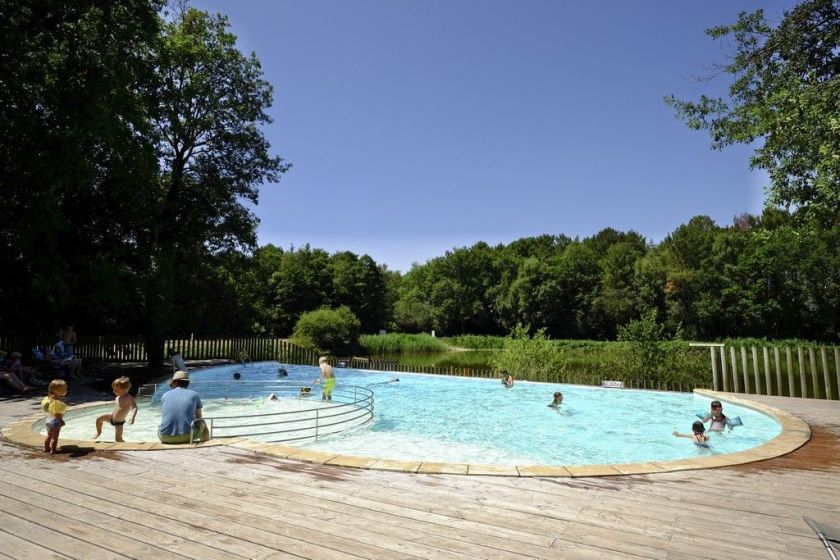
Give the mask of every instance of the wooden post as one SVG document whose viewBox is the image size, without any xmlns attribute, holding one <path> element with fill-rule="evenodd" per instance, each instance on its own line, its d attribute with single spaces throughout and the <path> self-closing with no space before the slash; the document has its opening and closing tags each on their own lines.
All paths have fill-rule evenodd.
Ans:
<svg viewBox="0 0 840 560">
<path fill-rule="evenodd" d="M 740 387 L 737 368 L 737 362 L 735 348 L 730 346 L 730 358 L 732 370 L 733 388 L 733 392 L 737 393 L 740 392 Z"/>
<path fill-rule="evenodd" d="M 728 383 L 728 370 L 726 356 L 725 347 L 721 347 L 720 350 L 721 366 L 722 384 L 724 393 L 729 391 Z"/>
<path fill-rule="evenodd" d="M 712 368 L 713 386 L 713 390 L 717 391 L 719 387 L 718 380 L 718 374 L 716 354 L 714 346 L 710 346 L 711 362 Z"/>
<path fill-rule="evenodd" d="M 778 396 L 783 396 L 783 391 L 781 374 L 780 353 L 778 347 L 774 347 L 774 356 L 776 379 L 777 383 L 776 388 Z"/>
<path fill-rule="evenodd" d="M 833 398 L 830 375 L 827 358 L 827 354 L 825 346 L 822 346 L 820 349 L 821 361 L 825 386 L 825 392 L 827 400 L 832 400 Z"/>
<path fill-rule="evenodd" d="M 808 397 L 806 378 L 805 365 L 803 350 L 800 346 L 797 349 L 798 365 L 800 380 L 801 397 L 806 398 Z"/>
<path fill-rule="evenodd" d="M 789 395 L 791 397 L 795 397 L 795 387 L 792 364 L 792 358 L 790 348 L 786 346 L 785 351 L 786 361 L 788 381 Z"/>
<path fill-rule="evenodd" d="M 743 370 L 745 389 L 745 393 L 750 394 L 750 382 L 748 366 L 746 348 L 741 346 L 742 372 Z"/>
<path fill-rule="evenodd" d="M 751 349 L 753 365 L 754 372 L 755 390 L 755 394 L 761 394 L 761 384 L 760 380 L 757 350 L 755 346 L 752 346 Z"/>
<path fill-rule="evenodd" d="M 838 389 L 839 394 L 840 392 L 840 348 L 836 347 L 834 348 L 835 370 L 836 378 Z M 840 398 L 840 395 L 837 396 Z"/>
<path fill-rule="evenodd" d="M 765 378 L 766 384 L 765 391 L 766 395 L 772 395 L 772 391 L 770 371 L 769 364 L 769 352 L 767 347 L 763 347 L 762 351 L 764 366 Z"/>
<path fill-rule="evenodd" d="M 818 377 L 818 368 L 817 368 L 815 352 L 813 347 L 808 348 L 809 354 L 812 381 L 814 389 L 814 398 L 822 398 L 822 392 L 820 391 Z"/>
</svg>

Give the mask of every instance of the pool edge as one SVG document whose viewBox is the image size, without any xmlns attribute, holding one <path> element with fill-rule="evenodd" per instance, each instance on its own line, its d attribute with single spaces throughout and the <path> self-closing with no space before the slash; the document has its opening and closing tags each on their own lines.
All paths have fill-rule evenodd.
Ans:
<svg viewBox="0 0 840 560">
<path fill-rule="evenodd" d="M 158 442 L 105 442 L 90 440 L 61 440 L 61 447 L 82 447 L 93 450 L 110 451 L 181 450 L 224 445 L 272 457 L 337 467 L 428 474 L 446 474 L 484 476 L 534 477 L 558 477 L 573 478 L 654 474 L 690 470 L 727 467 L 771 459 L 791 453 L 808 442 L 812 436 L 810 426 L 800 418 L 786 411 L 760 403 L 740 398 L 736 394 L 719 392 L 703 389 L 695 389 L 694 394 L 735 404 L 765 413 L 780 423 L 782 428 L 779 435 L 760 446 L 743 451 L 727 454 L 669 461 L 653 461 L 644 463 L 573 465 L 525 465 L 507 466 L 479 464 L 412 461 L 398 461 L 374 457 L 354 456 L 309 450 L 292 446 L 257 441 L 242 437 L 230 438 L 218 438 L 204 443 L 194 444 L 169 445 Z M 10 423 L 1 430 L 3 439 L 19 446 L 30 448 L 43 448 L 43 436 L 33 428 L 43 418 L 43 414 L 28 416 Z M 108 404 L 112 401 L 99 401 L 71 407 L 76 410 Z"/>
</svg>

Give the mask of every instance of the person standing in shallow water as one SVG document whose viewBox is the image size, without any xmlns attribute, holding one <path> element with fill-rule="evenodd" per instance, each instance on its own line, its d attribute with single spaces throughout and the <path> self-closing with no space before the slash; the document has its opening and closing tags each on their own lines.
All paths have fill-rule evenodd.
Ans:
<svg viewBox="0 0 840 560">
<path fill-rule="evenodd" d="M 320 377 L 313 382 L 317 384 L 323 382 L 322 391 L 322 400 L 332 400 L 332 393 L 336 383 L 336 380 L 334 374 L 333 369 L 330 365 L 326 356 L 319 357 Z"/>
</svg>

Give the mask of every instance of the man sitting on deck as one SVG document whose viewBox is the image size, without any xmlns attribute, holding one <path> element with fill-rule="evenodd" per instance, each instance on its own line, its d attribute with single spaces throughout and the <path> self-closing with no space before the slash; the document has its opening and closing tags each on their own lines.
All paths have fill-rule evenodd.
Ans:
<svg viewBox="0 0 840 560">
<path fill-rule="evenodd" d="M 202 420 L 193 424 L 194 420 L 202 418 L 202 404 L 198 393 L 188 388 L 190 382 L 188 374 L 183 371 L 176 371 L 170 384 L 171 390 L 164 393 L 161 399 L 161 421 L 158 434 L 161 442 L 165 444 L 176 444 L 191 443 L 196 440 L 206 441 L 210 438 L 206 425 Z"/>
</svg>

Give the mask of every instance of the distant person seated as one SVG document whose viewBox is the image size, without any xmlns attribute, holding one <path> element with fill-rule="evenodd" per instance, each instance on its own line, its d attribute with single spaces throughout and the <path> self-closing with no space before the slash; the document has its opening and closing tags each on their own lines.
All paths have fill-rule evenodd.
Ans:
<svg viewBox="0 0 840 560">
<path fill-rule="evenodd" d="M 548 406 L 553 408 L 557 408 L 562 404 L 563 400 L 563 396 L 561 392 L 555 392 L 553 396 L 553 400 Z"/>
<path fill-rule="evenodd" d="M 75 347 L 77 340 L 76 333 L 74 329 L 74 325 L 70 324 L 59 331 L 59 340 L 62 344 L 63 348 L 63 357 L 75 357 Z"/>
<path fill-rule="evenodd" d="M 47 345 L 35 349 L 33 352 L 35 359 L 43 362 L 45 366 L 54 370 L 60 370 L 71 377 L 80 375 L 81 370 L 82 360 L 74 357 L 63 358 Z"/>
<path fill-rule="evenodd" d="M 7 357 L 0 358 L 0 371 L 7 371 L 15 374 L 23 383 L 27 383 L 38 371 L 33 368 L 27 367 L 22 364 L 22 355 L 20 352 L 14 351 Z"/>
<path fill-rule="evenodd" d="M 10 386 L 20 392 L 25 392 L 31 390 L 32 388 L 25 384 L 15 371 L 11 370 L 12 360 L 7 360 L 3 352 L 3 356 L 0 360 L 0 380 L 4 381 Z"/>
<path fill-rule="evenodd" d="M 508 374 L 507 374 L 502 378 L 502 383 L 505 387 L 509 388 L 513 386 L 514 385 L 514 381 L 512 375 Z"/>
<path fill-rule="evenodd" d="M 180 371 L 187 372 L 188 370 L 184 360 L 180 353 L 175 352 L 172 348 L 168 348 L 168 354 L 173 368 L 173 372 Z"/>
</svg>

